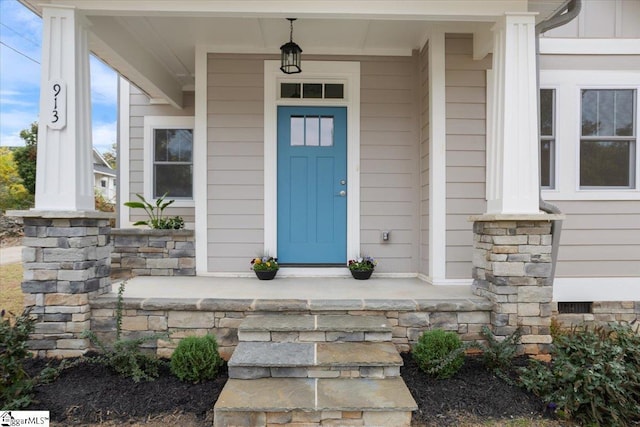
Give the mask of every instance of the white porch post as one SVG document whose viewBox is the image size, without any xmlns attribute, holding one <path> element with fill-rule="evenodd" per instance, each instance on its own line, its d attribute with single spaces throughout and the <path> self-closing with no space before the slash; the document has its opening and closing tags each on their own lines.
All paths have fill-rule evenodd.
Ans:
<svg viewBox="0 0 640 427">
<path fill-rule="evenodd" d="M 35 209 L 43 211 L 47 210 L 66 211 L 94 211 L 94 204 L 92 169 L 92 155 L 90 84 L 88 37 L 84 19 L 74 8 L 45 6 L 43 10 L 43 29 L 41 85 Z"/>
<path fill-rule="evenodd" d="M 487 214 L 533 214 L 539 212 L 539 155 L 537 133 L 537 113 L 534 14 L 528 13 L 508 13 L 497 22 L 493 29 L 494 34 L 492 110 L 490 114 L 489 133 L 487 148 Z"/>
</svg>

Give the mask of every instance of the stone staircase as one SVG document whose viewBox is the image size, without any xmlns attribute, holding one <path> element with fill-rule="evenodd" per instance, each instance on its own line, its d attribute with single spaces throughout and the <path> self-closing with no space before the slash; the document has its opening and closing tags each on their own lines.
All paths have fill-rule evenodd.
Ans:
<svg viewBox="0 0 640 427">
<path fill-rule="evenodd" d="M 238 328 L 239 343 L 228 363 L 229 379 L 214 408 L 214 426 L 274 426 L 288 424 L 311 426 L 410 426 L 411 412 L 418 408 L 400 376 L 401 358 L 391 341 L 392 327 L 384 316 L 323 315 L 272 315 L 247 317 Z"/>
</svg>

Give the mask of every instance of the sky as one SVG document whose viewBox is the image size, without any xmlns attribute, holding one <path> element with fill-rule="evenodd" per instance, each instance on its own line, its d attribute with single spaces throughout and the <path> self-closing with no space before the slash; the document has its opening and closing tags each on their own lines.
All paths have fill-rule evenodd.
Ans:
<svg viewBox="0 0 640 427">
<path fill-rule="evenodd" d="M 0 146 L 22 146 L 24 142 L 19 135 L 21 130 L 29 128 L 31 123 L 38 120 L 42 24 L 42 19 L 15 0 L 0 0 Z M 92 112 L 92 131 L 93 145 L 102 153 L 109 151 L 117 136 L 117 74 L 110 68 L 92 55 L 90 61 Z"/>
</svg>

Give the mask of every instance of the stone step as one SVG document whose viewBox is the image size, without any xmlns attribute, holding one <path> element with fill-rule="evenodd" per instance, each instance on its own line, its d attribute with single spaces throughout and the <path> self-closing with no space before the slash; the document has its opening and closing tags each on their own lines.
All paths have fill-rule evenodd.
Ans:
<svg viewBox="0 0 640 427">
<path fill-rule="evenodd" d="M 392 327 L 385 316 L 320 315 L 265 315 L 266 316 L 248 316 L 240 325 L 238 329 L 238 341 L 311 342 L 358 342 L 365 341 L 374 342 L 391 341 Z"/>
<path fill-rule="evenodd" d="M 374 343 L 370 342 L 359 343 L 351 342 L 286 343 L 270 342 L 240 342 L 228 363 L 230 378 L 246 379 L 272 377 L 291 377 L 330 378 L 344 377 L 355 378 L 376 378 L 397 377 L 403 362 L 394 345 L 387 342 Z"/>
<path fill-rule="evenodd" d="M 229 379 L 214 406 L 214 426 L 260 426 L 293 423 L 306 423 L 327 426 L 347 425 L 409 426 L 411 419 L 411 412 L 418 407 L 401 378 L 374 379 L 312 378 L 265 378 L 250 380 Z"/>
</svg>

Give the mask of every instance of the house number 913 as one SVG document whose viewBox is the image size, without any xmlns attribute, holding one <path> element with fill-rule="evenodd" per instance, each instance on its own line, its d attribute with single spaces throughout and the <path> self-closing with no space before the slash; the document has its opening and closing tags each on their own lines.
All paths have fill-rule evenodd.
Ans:
<svg viewBox="0 0 640 427">
<path fill-rule="evenodd" d="M 63 129 L 66 125 L 66 85 L 63 80 L 56 79 L 58 80 L 51 80 L 48 85 L 49 97 L 48 110 L 49 108 L 49 117 L 47 121 L 48 126 L 52 129 L 58 130 Z"/>
</svg>

